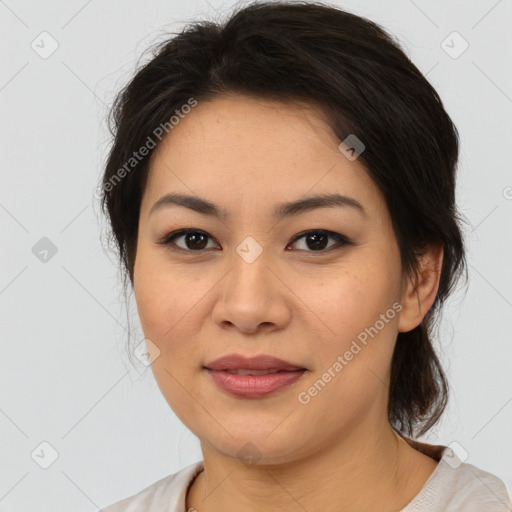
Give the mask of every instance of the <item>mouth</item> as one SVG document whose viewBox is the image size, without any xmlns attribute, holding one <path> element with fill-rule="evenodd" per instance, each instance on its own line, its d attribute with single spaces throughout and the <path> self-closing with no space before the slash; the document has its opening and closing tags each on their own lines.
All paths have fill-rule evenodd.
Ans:
<svg viewBox="0 0 512 512">
<path fill-rule="evenodd" d="M 295 364 L 273 356 L 265 354 L 253 356 L 247 356 L 240 354 L 228 354 L 206 364 L 202 367 L 210 376 L 218 388 L 232 396 L 240 398 L 263 398 L 293 385 L 307 373 L 308 369 L 299 364 Z"/>
<path fill-rule="evenodd" d="M 303 377 L 308 371 L 306 368 L 298 368 L 293 370 L 271 369 L 259 370 L 245 369 L 213 370 L 208 368 L 204 368 L 218 388 L 232 396 L 239 398 L 262 398 L 266 397 L 291 386 Z"/>
</svg>

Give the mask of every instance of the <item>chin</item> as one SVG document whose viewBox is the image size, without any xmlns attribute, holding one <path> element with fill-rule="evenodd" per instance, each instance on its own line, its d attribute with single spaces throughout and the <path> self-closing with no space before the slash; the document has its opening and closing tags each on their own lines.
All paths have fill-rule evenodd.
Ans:
<svg viewBox="0 0 512 512">
<path fill-rule="evenodd" d="M 306 440 L 294 438 L 288 424 L 288 430 L 285 425 L 286 421 L 276 428 L 282 418 L 257 432 L 254 426 L 249 432 L 246 428 L 235 429 L 228 421 L 220 428 L 222 432 L 219 438 L 212 439 L 211 432 L 207 441 L 200 444 L 208 446 L 208 450 L 213 450 L 228 458 L 237 460 L 249 466 L 281 465 L 293 462 L 308 455 L 303 449 Z M 195 435 L 202 440 L 201 432 Z M 318 448 L 311 446 L 311 452 Z"/>
</svg>

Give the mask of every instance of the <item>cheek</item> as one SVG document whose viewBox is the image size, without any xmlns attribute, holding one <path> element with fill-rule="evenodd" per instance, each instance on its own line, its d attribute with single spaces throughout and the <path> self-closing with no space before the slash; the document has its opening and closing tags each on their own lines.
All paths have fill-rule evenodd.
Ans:
<svg viewBox="0 0 512 512">
<path fill-rule="evenodd" d="M 353 271 L 342 271 L 334 277 L 324 278 L 317 282 L 309 281 L 303 282 L 301 286 L 297 285 L 294 291 L 302 298 L 306 309 L 310 311 L 310 316 L 321 328 L 323 338 L 342 341 L 355 337 L 366 328 L 372 326 L 392 305 L 395 298 L 392 286 L 384 271 L 366 270 L 362 268 L 358 268 Z"/>
<path fill-rule="evenodd" d="M 325 280 L 310 290 L 305 301 L 314 314 L 314 321 L 322 333 L 315 346 L 317 361 L 317 370 L 323 381 L 337 381 L 339 385 L 330 386 L 333 393 L 351 401 L 359 394 L 366 394 L 372 388 L 374 393 L 379 386 L 378 379 L 384 381 L 389 368 L 397 332 L 397 321 L 400 305 L 396 302 L 395 289 L 390 274 L 371 267 L 367 270 L 361 269 L 356 273 L 346 273 L 335 280 Z"/>
<path fill-rule="evenodd" d="M 186 278 L 183 273 L 175 269 L 171 270 L 158 262 L 142 250 L 137 260 L 134 276 L 134 291 L 139 318 L 145 338 L 149 338 L 160 349 L 160 354 L 151 364 L 152 372 L 164 398 L 173 411 L 179 411 L 179 417 L 186 425 L 188 416 L 197 415 L 195 401 L 191 401 L 188 390 L 192 388 L 194 375 L 192 365 L 196 362 L 199 351 L 199 337 L 195 335 L 200 322 L 194 321 L 194 306 L 198 303 L 205 292 L 199 289 L 201 280 Z M 197 362 L 197 371 L 199 371 L 199 362 Z"/>
<path fill-rule="evenodd" d="M 192 321 L 194 314 L 194 307 L 198 304 L 208 291 L 207 284 L 203 278 L 193 277 L 177 268 L 169 268 L 168 264 L 159 263 L 157 259 L 142 251 L 135 265 L 134 284 L 134 290 L 137 308 L 142 327 L 146 336 L 162 342 L 167 339 L 175 337 L 177 331 L 183 330 L 183 326 Z"/>
</svg>

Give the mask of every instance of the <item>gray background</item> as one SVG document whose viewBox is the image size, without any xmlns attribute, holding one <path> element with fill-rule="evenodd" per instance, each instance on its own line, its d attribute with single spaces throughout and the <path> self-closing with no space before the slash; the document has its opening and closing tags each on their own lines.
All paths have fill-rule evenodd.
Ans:
<svg viewBox="0 0 512 512">
<path fill-rule="evenodd" d="M 115 260 L 101 241 L 105 226 L 93 195 L 109 145 L 104 116 L 116 90 L 129 79 L 144 48 L 196 18 L 220 19 L 235 3 L 210 0 L 165 1 L 77 0 L 36 2 L 0 0 L 0 31 L 2 58 L 0 69 L 0 140 L 1 158 L 0 219 L 2 242 L 0 269 L 0 316 L 2 332 L 0 367 L 0 511 L 93 511 L 127 496 L 201 458 L 198 440 L 182 425 L 164 401 L 149 368 L 133 368 L 125 352 L 127 320 Z M 378 22 L 399 38 L 410 57 L 436 88 L 460 132 L 462 144 L 457 195 L 460 208 L 473 225 L 466 232 L 470 278 L 467 297 L 460 291 L 450 300 L 442 324 L 441 356 L 452 386 L 451 403 L 439 427 L 423 439 L 434 444 L 457 442 L 467 453 L 466 461 L 501 477 L 512 489 L 512 344 L 509 329 L 512 319 L 512 229 L 512 176 L 510 158 L 512 134 L 511 1 L 339 1 L 340 6 Z M 441 45 L 456 30 L 470 46 L 455 59 Z M 51 40 L 40 41 L 44 30 L 60 45 L 54 53 L 45 59 L 31 47 L 31 42 L 48 52 Z M 48 242 L 46 236 L 58 251 L 44 262 L 34 253 Z M 132 299 L 130 311 L 135 338 L 143 340 Z M 41 442 L 47 441 L 59 456 L 46 470 L 39 465 L 51 462 L 52 449 Z M 461 49 L 461 40 L 450 38 L 453 53 Z"/>
</svg>

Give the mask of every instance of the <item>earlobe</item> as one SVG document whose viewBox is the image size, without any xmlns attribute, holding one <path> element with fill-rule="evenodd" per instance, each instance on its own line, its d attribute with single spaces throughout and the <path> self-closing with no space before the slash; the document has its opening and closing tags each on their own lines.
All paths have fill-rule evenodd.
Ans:
<svg viewBox="0 0 512 512">
<path fill-rule="evenodd" d="M 398 332 L 409 332 L 420 324 L 430 309 L 433 304 L 437 294 L 441 274 L 443 258 L 443 246 L 440 244 L 430 244 L 428 248 L 419 258 L 419 269 L 417 275 L 408 279 L 406 288 L 402 296 L 402 307 L 398 324 Z"/>
</svg>

